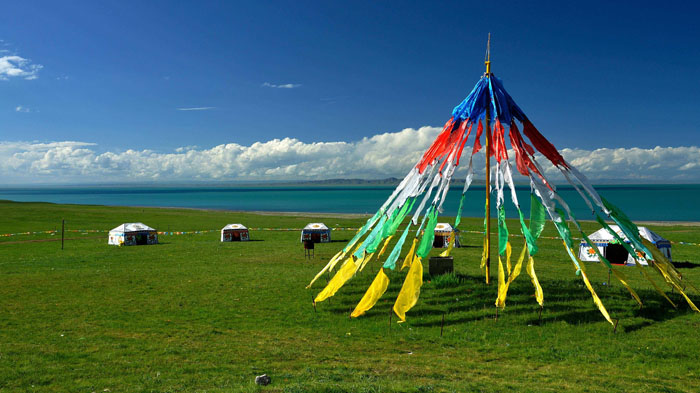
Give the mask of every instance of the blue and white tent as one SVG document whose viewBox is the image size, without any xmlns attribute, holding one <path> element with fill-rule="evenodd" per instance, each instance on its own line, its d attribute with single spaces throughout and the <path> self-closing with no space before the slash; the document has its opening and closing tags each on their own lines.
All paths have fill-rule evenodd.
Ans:
<svg viewBox="0 0 700 393">
<path fill-rule="evenodd" d="M 140 222 L 138 223 L 125 223 L 109 231 L 108 245 L 128 245 L 150 245 L 158 243 L 158 235 L 156 230 Z"/>
<path fill-rule="evenodd" d="M 635 265 L 633 258 L 622 245 L 618 244 L 616 240 L 604 227 L 588 236 L 598 249 L 601 254 L 613 264 Z M 639 226 L 639 232 L 640 236 L 649 241 L 658 248 L 669 261 L 672 261 L 671 254 L 671 242 L 645 227 Z M 596 254 L 583 239 L 580 244 L 579 253 L 579 258 L 583 261 L 600 262 L 599 258 Z M 619 237 L 629 244 L 629 240 L 617 225 L 610 225 L 611 229 L 617 233 Z M 638 259 L 642 265 L 647 265 L 644 255 L 638 255 Z"/>
</svg>

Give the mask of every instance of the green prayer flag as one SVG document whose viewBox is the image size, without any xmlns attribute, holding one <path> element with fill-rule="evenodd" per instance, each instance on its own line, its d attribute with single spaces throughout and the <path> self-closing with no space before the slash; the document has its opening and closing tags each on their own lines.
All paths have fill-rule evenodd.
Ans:
<svg viewBox="0 0 700 393">
<path fill-rule="evenodd" d="M 438 213 L 434 206 L 431 206 L 429 213 L 428 211 L 429 217 L 428 222 L 425 228 L 425 230 L 416 252 L 416 255 L 422 258 L 428 255 L 433 246 L 434 236 L 434 231 L 437 221 Z"/>
<path fill-rule="evenodd" d="M 618 235 L 597 213 L 596 215 L 596 221 L 608 231 L 616 240 L 616 241 L 626 249 L 630 255 L 636 256 L 636 253 L 633 248 Z"/>
<path fill-rule="evenodd" d="M 455 230 L 461 221 L 461 216 L 463 208 L 463 204 L 465 199 L 465 193 L 463 193 L 460 200 L 457 216 L 456 217 L 454 226 L 455 228 Z"/>
<path fill-rule="evenodd" d="M 545 209 L 538 198 L 533 194 L 531 194 L 531 199 L 530 218 L 529 229 L 534 240 L 538 239 L 541 234 L 543 230 L 545 225 L 546 215 Z"/>
<path fill-rule="evenodd" d="M 372 244 L 382 231 L 385 223 L 387 219 L 386 215 L 383 215 L 376 227 L 373 229 L 364 241 L 353 255 L 358 259 L 362 258 L 365 250 L 371 244 Z"/>
<path fill-rule="evenodd" d="M 569 249 L 572 248 L 573 243 L 571 238 L 571 234 L 567 224 L 563 219 L 565 217 L 565 213 L 560 209 L 557 208 L 556 210 L 558 214 L 562 217 L 562 221 L 558 222 L 554 221 L 555 224 L 558 229 L 561 236 L 564 241 Z"/>
<path fill-rule="evenodd" d="M 406 238 L 410 228 L 410 223 L 404 231 L 402 235 L 382 267 L 394 270 L 395 268 L 396 262 L 400 254 L 401 250 Z"/>
<path fill-rule="evenodd" d="M 506 225 L 505 218 L 505 209 L 503 205 L 501 205 L 498 210 L 498 225 L 499 247 L 499 255 L 503 255 L 505 253 L 507 246 L 509 233 Z"/>
<path fill-rule="evenodd" d="M 518 212 L 522 231 L 525 238 L 528 249 L 528 251 L 531 256 L 536 254 L 538 250 L 536 243 L 536 239 L 532 235 L 530 231 L 526 225 L 524 220 L 524 216 L 521 210 L 518 207 Z"/>
<path fill-rule="evenodd" d="M 363 236 L 368 230 L 376 221 L 383 212 L 380 208 L 379 212 L 378 210 L 373 217 L 367 220 L 367 221 L 361 229 L 351 240 L 343 249 L 343 252 L 347 252 L 349 248 L 351 248 L 359 238 Z"/>
</svg>

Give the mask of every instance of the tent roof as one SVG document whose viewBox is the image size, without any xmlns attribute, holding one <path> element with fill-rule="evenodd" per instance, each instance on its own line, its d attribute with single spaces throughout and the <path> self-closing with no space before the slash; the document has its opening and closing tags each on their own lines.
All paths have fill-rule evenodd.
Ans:
<svg viewBox="0 0 700 393">
<path fill-rule="evenodd" d="M 304 230 L 328 230 L 329 228 L 323 223 L 310 223 L 304 227 Z"/>
<path fill-rule="evenodd" d="M 453 227 L 448 223 L 437 223 L 435 227 L 435 232 L 453 232 Z"/>
<path fill-rule="evenodd" d="M 125 223 L 113 229 L 109 232 L 127 232 L 148 231 L 155 231 L 155 229 L 148 226 L 144 224 L 139 222 L 140 223 Z"/>
<path fill-rule="evenodd" d="M 668 240 L 654 232 L 645 227 L 638 227 L 639 229 L 640 236 L 648 240 L 652 243 L 655 244 L 662 241 L 668 242 Z M 589 238 L 594 242 L 605 242 L 613 240 L 613 236 L 609 234 L 605 228 L 601 228 L 601 229 L 591 234 Z M 623 240 L 628 240 L 624 233 L 620 229 L 617 225 L 610 225 L 611 229 L 617 233 Z"/>
<path fill-rule="evenodd" d="M 229 224 L 225 226 L 222 230 L 233 229 L 243 229 L 241 230 L 248 229 L 248 228 L 241 224 L 235 223 L 237 224 Z"/>
</svg>

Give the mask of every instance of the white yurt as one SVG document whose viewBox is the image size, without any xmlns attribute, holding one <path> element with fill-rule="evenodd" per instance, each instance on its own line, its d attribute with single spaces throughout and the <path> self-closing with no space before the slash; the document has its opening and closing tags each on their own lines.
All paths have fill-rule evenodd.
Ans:
<svg viewBox="0 0 700 393">
<path fill-rule="evenodd" d="M 158 236 L 156 230 L 142 223 L 125 223 L 111 230 L 110 229 L 108 244 L 113 245 L 150 245 L 158 243 Z"/>
<path fill-rule="evenodd" d="M 227 224 L 221 231 L 221 242 L 244 241 L 249 241 L 249 232 L 248 228 L 241 224 Z"/>
<path fill-rule="evenodd" d="M 448 223 L 437 223 L 434 230 L 435 238 L 434 236 L 433 247 L 436 248 L 448 248 L 452 235 L 456 236 L 455 241 L 454 247 L 460 247 L 459 241 L 459 237 L 453 227 Z"/>
<path fill-rule="evenodd" d="M 617 243 L 617 241 L 604 227 L 589 236 L 589 238 L 608 261 L 614 264 L 635 265 L 634 260 L 623 246 Z M 645 227 L 639 227 L 640 236 L 649 241 L 658 248 L 669 261 L 672 261 L 671 254 L 671 242 Z M 580 244 L 579 253 L 579 258 L 583 261 L 599 262 L 599 258 L 596 254 L 583 239 Z M 611 225 L 611 229 L 617 233 L 626 243 L 631 243 L 617 225 Z M 638 259 L 642 265 L 647 265 L 645 258 L 641 255 Z"/>
<path fill-rule="evenodd" d="M 326 243 L 331 241 L 331 232 L 329 228 L 323 223 L 310 223 L 304 227 L 301 234 L 301 242 L 310 241 L 314 243 Z"/>
</svg>

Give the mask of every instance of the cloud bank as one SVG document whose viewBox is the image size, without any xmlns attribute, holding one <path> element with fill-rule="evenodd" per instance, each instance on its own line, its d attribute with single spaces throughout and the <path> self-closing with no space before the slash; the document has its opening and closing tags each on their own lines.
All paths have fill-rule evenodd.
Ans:
<svg viewBox="0 0 700 393">
<path fill-rule="evenodd" d="M 44 67 L 38 64 L 34 64 L 29 60 L 16 55 L 0 56 L 0 80 L 8 80 L 11 78 L 22 78 L 26 80 L 30 80 L 37 79 L 39 71 Z"/>
<path fill-rule="evenodd" d="M 7 184 L 160 181 L 221 181 L 314 180 L 334 178 L 358 178 L 373 179 L 391 177 L 403 177 L 415 164 L 441 130 L 432 126 L 416 129 L 409 128 L 398 132 L 380 134 L 353 142 L 322 142 L 306 143 L 293 138 L 275 139 L 246 146 L 234 143 L 223 144 L 211 148 L 183 147 L 170 152 L 159 152 L 151 150 L 99 151 L 97 144 L 73 141 L 43 143 L 35 142 L 0 142 L 0 182 Z M 683 147 L 656 147 L 652 149 L 630 148 L 585 150 L 581 149 L 561 149 L 563 156 L 594 181 L 616 180 L 620 179 L 628 182 L 700 182 L 700 146 Z M 555 168 L 545 164 L 545 159 L 540 156 L 539 161 L 553 180 L 562 180 Z M 483 179 L 483 154 L 475 156 L 476 177 Z M 465 149 L 461 172 L 465 171 L 468 149 Z"/>
</svg>

